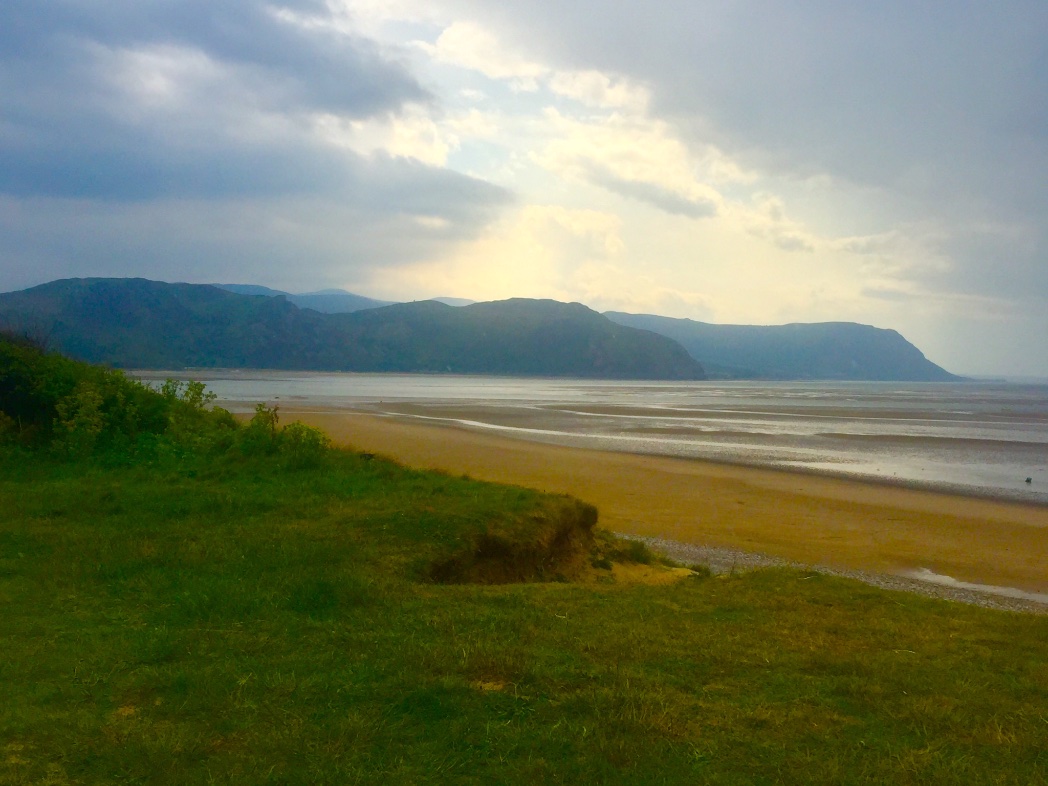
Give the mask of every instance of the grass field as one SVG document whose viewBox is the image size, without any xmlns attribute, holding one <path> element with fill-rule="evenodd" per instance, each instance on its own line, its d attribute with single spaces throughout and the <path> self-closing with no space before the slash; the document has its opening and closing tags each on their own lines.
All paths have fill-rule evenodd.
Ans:
<svg viewBox="0 0 1048 786">
<path fill-rule="evenodd" d="M 660 586 L 616 582 L 608 570 L 588 568 L 590 543 L 591 509 L 566 498 L 404 468 L 378 458 L 334 450 L 317 465 L 297 469 L 268 457 L 185 457 L 119 466 L 10 449 L 0 461 L 0 783 L 499 783 L 957 783 L 1048 784 L 1048 617 L 1009 614 L 889 592 L 817 574 L 776 569 L 726 577 L 693 577 Z"/>
</svg>

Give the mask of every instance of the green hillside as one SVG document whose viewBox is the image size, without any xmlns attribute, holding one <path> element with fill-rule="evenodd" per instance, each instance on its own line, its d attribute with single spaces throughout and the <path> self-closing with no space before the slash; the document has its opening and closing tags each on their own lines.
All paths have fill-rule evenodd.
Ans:
<svg viewBox="0 0 1048 786">
<path fill-rule="evenodd" d="M 76 358 L 128 368 L 164 368 L 209 367 L 388 372 L 461 373 L 625 379 L 704 379 L 708 369 L 717 378 L 903 381 L 950 381 L 959 379 L 933 363 L 895 331 L 851 323 L 794 324 L 778 326 L 713 325 L 690 320 L 610 312 L 602 316 L 580 304 L 543 300 L 515 299 L 453 307 L 437 301 L 362 306 L 348 293 L 315 293 L 309 301 L 256 286 L 171 284 L 139 279 L 69 279 L 0 295 L 0 326 L 38 337 Z"/>
<path fill-rule="evenodd" d="M 297 307 L 282 296 L 240 294 L 205 285 L 171 284 L 140 279 L 67 279 L 0 296 L 0 327 L 36 336 L 75 358 L 127 368 L 233 367 L 307 370 L 481 373 L 608 378 L 703 379 L 703 369 L 678 344 L 652 333 L 623 327 L 580 305 L 548 301 L 512 300 L 457 308 L 433 301 L 402 304 L 347 313 L 326 314 Z"/>
<path fill-rule="evenodd" d="M 139 279 L 71 279 L 48 283 L 28 290 L 0 295 L 0 326 L 47 340 L 50 345 L 77 359 L 129 368 L 181 368 L 189 366 L 212 366 L 304 369 L 328 367 L 338 359 L 331 353 L 339 338 L 318 312 L 299 309 L 281 298 L 239 295 L 208 286 L 163 283 Z"/>
<path fill-rule="evenodd" d="M 677 341 L 715 377 L 726 378 L 898 381 L 954 381 L 958 378 L 933 363 L 897 332 L 854 323 L 836 322 L 771 326 L 723 325 L 649 315 L 608 312 L 604 315 L 619 324 L 655 332 Z"/>
<path fill-rule="evenodd" d="M 614 378 L 704 379 L 704 371 L 680 346 L 652 333 L 619 326 L 579 303 L 567 304 L 549 300 L 515 299 L 455 307 L 434 301 L 401 304 L 337 317 L 348 338 L 356 367 L 386 370 Z"/>
</svg>

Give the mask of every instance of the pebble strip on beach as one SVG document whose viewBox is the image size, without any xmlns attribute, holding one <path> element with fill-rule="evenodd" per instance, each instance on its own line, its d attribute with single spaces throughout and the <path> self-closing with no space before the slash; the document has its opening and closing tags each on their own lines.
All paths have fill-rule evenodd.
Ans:
<svg viewBox="0 0 1048 786">
<path fill-rule="evenodd" d="M 1022 598 L 1016 598 L 965 588 L 945 585 L 902 576 L 854 570 L 846 570 L 819 565 L 806 565 L 767 555 L 728 548 L 685 543 L 659 538 L 620 534 L 621 537 L 642 542 L 655 552 L 684 565 L 705 565 L 716 575 L 765 567 L 785 566 L 853 579 L 884 589 L 907 592 L 994 609 L 1027 613 L 1048 614 L 1048 604 Z"/>
</svg>

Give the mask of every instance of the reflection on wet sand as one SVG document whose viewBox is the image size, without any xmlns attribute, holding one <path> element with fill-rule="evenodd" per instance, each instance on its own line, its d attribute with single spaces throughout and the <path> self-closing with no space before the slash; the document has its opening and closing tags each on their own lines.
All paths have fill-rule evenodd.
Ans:
<svg viewBox="0 0 1048 786">
<path fill-rule="evenodd" d="M 669 417 L 662 411 L 650 416 L 650 407 L 608 406 L 582 410 L 551 405 L 532 406 L 509 403 L 458 403 L 409 401 L 366 406 L 369 411 L 507 433 L 522 438 L 556 444 L 802 470 L 932 488 L 958 493 L 1048 504 L 1048 487 L 1024 483 L 1032 472 L 1041 471 L 1048 480 L 1048 441 L 1048 429 L 1042 434 L 1011 423 L 1007 429 L 939 421 L 931 427 L 927 418 L 906 420 L 859 417 L 831 423 L 838 431 L 828 431 L 828 420 L 766 418 L 752 413 L 745 419 L 696 409 Z M 881 431 L 871 433 L 870 420 Z"/>
<path fill-rule="evenodd" d="M 971 383 L 929 384 L 804 382 L 678 383 L 387 374 L 349 374 L 255 371 L 208 371 L 197 373 L 231 407 L 251 407 L 257 400 L 335 410 L 346 409 L 436 421 L 553 444 L 808 471 L 1048 506 L 1048 386 Z"/>
</svg>

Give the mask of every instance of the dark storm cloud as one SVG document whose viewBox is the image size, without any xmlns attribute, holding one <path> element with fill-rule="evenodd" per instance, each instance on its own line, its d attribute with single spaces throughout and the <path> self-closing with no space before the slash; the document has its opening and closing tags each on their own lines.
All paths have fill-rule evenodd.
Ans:
<svg viewBox="0 0 1048 786">
<path fill-rule="evenodd" d="M 255 69 L 270 82 L 266 89 L 286 107 L 291 103 L 363 117 L 399 106 L 403 101 L 424 99 L 426 93 L 402 67 L 391 61 L 371 42 L 318 27 L 304 27 L 277 17 L 277 10 L 304 16 L 326 16 L 325 3 L 306 0 L 269 4 L 255 0 L 114 0 L 96 3 L 30 0 L 6 0 L 0 7 L 0 52 L 6 69 L 38 69 L 57 75 L 64 72 L 68 83 L 75 85 L 84 75 L 70 72 L 83 66 L 83 49 L 92 45 L 115 49 L 168 45 L 197 50 L 225 64 Z"/>
<path fill-rule="evenodd" d="M 326 194 L 341 201 L 358 202 L 382 210 L 430 215 L 455 214 L 462 217 L 508 202 L 510 195 L 497 186 L 447 170 L 379 154 L 367 158 L 306 141 L 291 140 L 264 144 L 236 144 L 234 140 L 213 139 L 190 146 L 160 146 L 150 135 L 110 126 L 108 134 L 63 145 L 61 137 L 48 144 L 0 145 L 0 192 L 22 197 L 41 196 L 123 201 L 164 198 L 263 198 L 281 195 Z"/>
<path fill-rule="evenodd" d="M 1011 151 L 997 148 L 997 142 L 1045 140 L 1048 112 L 1048 6 L 1040 0 L 1004 0 L 998 3 L 951 3 L 932 0 L 845 3 L 823 0 L 786 4 L 774 0 L 714 1 L 663 0 L 653 7 L 620 0 L 552 4 L 541 0 L 523 0 L 510 4 L 473 0 L 457 0 L 456 5 L 478 14 L 561 66 L 604 68 L 647 80 L 655 89 L 656 111 L 675 115 L 733 151 L 760 157 L 766 164 L 792 170 L 843 173 L 865 182 L 900 183 L 920 181 L 922 167 L 933 161 L 941 178 L 977 170 L 987 177 Z M 987 154 L 971 161 L 953 157 L 963 150 Z M 1019 171 L 1011 167 L 1001 180 Z"/>
<path fill-rule="evenodd" d="M 90 128 L 96 132 L 104 129 L 110 133 L 75 141 L 55 134 L 42 145 L 37 138 L 30 144 L 0 147 L 0 191 L 15 195 L 130 200 L 194 196 L 217 198 L 233 196 L 329 190 L 352 173 L 349 160 L 311 147 L 266 146 L 248 150 L 219 140 L 204 148 L 172 149 L 161 146 L 147 133 L 129 133 L 124 129 L 100 122 Z M 69 137 L 75 137 L 76 127 L 70 129 Z"/>
<path fill-rule="evenodd" d="M 272 132 L 265 124 L 294 124 L 302 111 L 318 111 L 353 119 L 394 112 L 407 101 L 426 99 L 426 94 L 402 67 L 386 59 L 371 42 L 285 22 L 260 2 L 165 2 L 47 3 L 7 0 L 0 8 L 0 188 L 10 194 L 120 199 L 323 191 L 347 186 L 365 170 L 352 155 L 326 147 L 302 133 Z M 174 73 L 169 77 L 179 99 L 175 106 L 151 105 L 148 96 L 135 96 L 135 80 L 150 77 L 136 71 L 135 53 L 159 51 Z M 322 10 L 316 3 L 301 2 L 281 7 L 304 14 Z M 194 80 L 193 68 L 206 72 Z"/>
<path fill-rule="evenodd" d="M 259 282 L 299 291 L 370 279 L 375 270 L 436 254 L 446 245 L 476 235 L 512 198 L 505 190 L 449 170 L 383 154 L 358 155 L 319 133 L 314 121 L 321 115 L 339 123 L 396 116 L 407 104 L 434 101 L 405 67 L 376 43 L 314 22 L 328 16 L 325 2 L 238 0 L 109 0 L 105 2 L 4 0 L 0 9 L 0 289 L 16 289 L 63 276 L 142 276 L 166 280 Z"/>
</svg>

